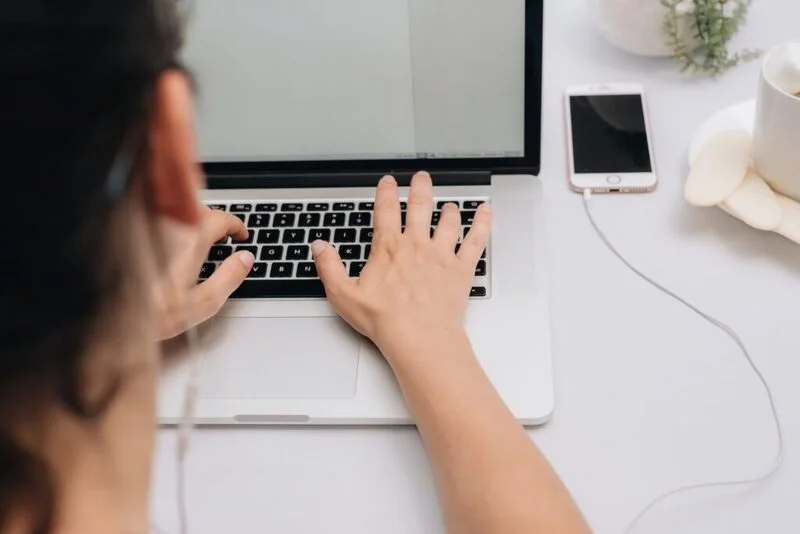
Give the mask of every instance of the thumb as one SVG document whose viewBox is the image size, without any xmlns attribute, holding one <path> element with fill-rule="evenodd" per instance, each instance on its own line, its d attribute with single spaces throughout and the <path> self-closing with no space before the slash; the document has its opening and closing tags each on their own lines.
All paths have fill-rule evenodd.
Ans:
<svg viewBox="0 0 800 534">
<path fill-rule="evenodd" d="M 348 276 L 339 254 L 337 250 L 329 243 L 317 240 L 311 246 L 312 252 L 320 279 L 325 287 L 326 292 L 329 297 L 339 295 L 350 285 L 354 283 Z"/>
<path fill-rule="evenodd" d="M 242 283 L 253 268 L 255 259 L 251 252 L 237 252 L 225 260 L 217 269 L 213 275 L 194 289 L 196 302 L 194 302 L 193 319 L 196 323 L 202 322 L 217 313 L 229 297 Z"/>
</svg>

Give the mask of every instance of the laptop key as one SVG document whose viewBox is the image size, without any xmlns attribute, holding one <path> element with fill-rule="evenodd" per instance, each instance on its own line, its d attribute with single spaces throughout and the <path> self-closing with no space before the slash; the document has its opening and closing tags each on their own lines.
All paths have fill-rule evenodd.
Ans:
<svg viewBox="0 0 800 534">
<path fill-rule="evenodd" d="M 287 260 L 307 260 L 309 255 L 310 248 L 306 245 L 301 245 L 297 246 L 289 246 L 287 250 Z"/>
<path fill-rule="evenodd" d="M 254 257 L 257 257 L 258 253 L 258 247 L 256 246 L 238 246 L 235 250 L 236 252 L 247 251 L 253 254 Z"/>
<path fill-rule="evenodd" d="M 319 279 L 314 279 L 306 278 L 290 280 L 285 279 L 247 280 L 233 293 L 232 298 L 276 298 L 280 299 L 293 298 L 324 298 L 325 294 L 324 287 Z"/>
<path fill-rule="evenodd" d="M 298 264 L 296 276 L 299 278 L 317 278 L 318 275 L 315 264 L 312 262 L 303 262 Z"/>
<path fill-rule="evenodd" d="M 331 208 L 330 207 L 328 203 L 310 203 L 306 206 L 308 211 L 317 212 L 327 211 Z"/>
<path fill-rule="evenodd" d="M 250 215 L 248 219 L 248 226 L 252 228 L 260 228 L 269 226 L 270 219 L 270 215 L 264 214 L 255 213 Z"/>
<path fill-rule="evenodd" d="M 227 206 L 223 204 L 208 204 L 207 206 L 211 209 L 222 211 L 227 211 Z"/>
<path fill-rule="evenodd" d="M 247 278 L 251 279 L 256 278 L 266 278 L 267 272 L 267 263 L 258 262 L 253 265 L 253 267 L 249 273 L 248 272 Z"/>
<path fill-rule="evenodd" d="M 366 262 L 360 261 L 354 261 L 350 263 L 349 275 L 350 277 L 357 278 L 360 276 L 362 271 L 366 265 Z"/>
<path fill-rule="evenodd" d="M 359 245 L 342 245 L 338 247 L 340 257 L 344 260 L 357 260 L 361 259 L 362 247 Z"/>
<path fill-rule="evenodd" d="M 275 215 L 273 223 L 273 227 L 279 228 L 290 227 L 295 225 L 296 215 L 292 213 L 280 213 Z"/>
<path fill-rule="evenodd" d="M 472 225 L 474 221 L 474 219 L 476 212 L 474 211 L 462 211 L 461 214 L 462 225 Z"/>
<path fill-rule="evenodd" d="M 248 213 L 252 211 L 254 207 L 250 204 L 234 204 L 230 207 L 232 212 L 243 213 Z"/>
<path fill-rule="evenodd" d="M 486 276 L 487 269 L 487 265 L 485 261 L 482 260 L 478 262 L 475 273 L 475 276 Z"/>
<path fill-rule="evenodd" d="M 441 211 L 435 211 L 432 215 L 432 224 L 435 226 L 439 224 L 441 216 Z"/>
<path fill-rule="evenodd" d="M 472 287 L 470 293 L 470 297 L 484 297 L 487 295 L 487 291 L 485 287 Z"/>
<path fill-rule="evenodd" d="M 241 213 L 234 213 L 233 215 L 239 218 L 242 222 L 246 222 L 246 215 Z"/>
<path fill-rule="evenodd" d="M 339 203 L 334 203 L 333 206 L 333 210 L 336 211 L 351 211 L 355 210 L 355 203 L 347 202 L 341 202 Z"/>
<path fill-rule="evenodd" d="M 234 239 L 232 238 L 231 240 L 233 244 L 252 244 L 255 236 L 255 231 L 251 230 L 249 230 L 246 238 L 239 240 L 241 239 Z"/>
<path fill-rule="evenodd" d="M 318 240 L 329 241 L 331 236 L 331 229 L 314 229 L 309 231 L 309 237 L 308 242 L 312 243 Z"/>
<path fill-rule="evenodd" d="M 267 244 L 278 243 L 279 239 L 280 231 L 272 229 L 274 230 L 260 230 L 258 233 L 258 244 Z"/>
<path fill-rule="evenodd" d="M 364 259 L 368 259 L 370 257 L 371 251 L 371 245 L 366 245 L 364 251 Z"/>
<path fill-rule="evenodd" d="M 283 259 L 283 253 L 284 249 L 283 246 L 264 246 L 261 250 L 260 259 L 265 260 L 274 261 Z"/>
<path fill-rule="evenodd" d="M 199 276 L 200 279 L 206 279 L 210 277 L 215 272 L 216 266 L 214 263 L 204 263 L 201 268 Z"/>
<path fill-rule="evenodd" d="M 363 211 L 368 211 L 370 212 L 374 210 L 374 202 L 360 202 L 358 206 L 358 210 Z"/>
<path fill-rule="evenodd" d="M 316 227 L 320 225 L 321 219 L 321 215 L 318 213 L 302 213 L 299 218 L 298 226 L 303 227 Z"/>
<path fill-rule="evenodd" d="M 261 204 L 257 204 L 255 211 L 260 213 L 271 212 L 276 212 L 278 209 L 278 205 L 274 203 L 263 203 Z"/>
<path fill-rule="evenodd" d="M 293 269 L 294 267 L 292 263 L 287 263 L 273 263 L 270 272 L 270 278 L 291 278 L 293 273 Z"/>
<path fill-rule="evenodd" d="M 229 257 L 233 252 L 232 247 L 228 246 L 212 246 L 209 253 L 208 259 L 211 261 L 222 261 Z"/>
<path fill-rule="evenodd" d="M 334 243 L 356 243 L 356 229 L 337 229 L 334 233 Z"/>
<path fill-rule="evenodd" d="M 485 203 L 484 201 L 474 200 L 472 201 L 464 201 L 463 206 L 464 209 L 473 211 L 477 210 L 479 206 Z"/>
<path fill-rule="evenodd" d="M 401 210 L 404 211 L 407 209 L 407 202 L 405 201 L 401 201 L 400 204 Z"/>
<path fill-rule="evenodd" d="M 373 239 L 374 235 L 374 228 L 365 228 L 360 230 L 359 242 L 364 243 L 371 243 Z"/>
<path fill-rule="evenodd" d="M 370 226 L 372 222 L 372 218 L 370 213 L 364 212 L 355 212 L 350 214 L 349 219 L 349 226 L 354 226 L 359 227 Z"/>
<path fill-rule="evenodd" d="M 446 204 L 453 204 L 457 206 L 458 207 L 460 207 L 460 203 L 457 201 L 441 201 L 437 202 L 436 207 L 437 210 L 441 210 Z"/>
<path fill-rule="evenodd" d="M 327 213 L 324 217 L 323 225 L 327 227 L 340 227 L 345 225 L 345 213 Z"/>
<path fill-rule="evenodd" d="M 286 212 L 299 212 L 303 211 L 303 205 L 300 203 L 284 203 L 281 207 L 281 211 Z"/>
<path fill-rule="evenodd" d="M 305 230 L 299 229 L 287 229 L 283 231 L 283 236 L 282 243 L 301 243 L 305 242 L 306 234 Z"/>
</svg>

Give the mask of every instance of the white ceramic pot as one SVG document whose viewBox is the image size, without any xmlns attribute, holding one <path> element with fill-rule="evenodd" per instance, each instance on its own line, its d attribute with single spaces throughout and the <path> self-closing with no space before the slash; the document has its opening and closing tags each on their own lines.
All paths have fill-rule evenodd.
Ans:
<svg viewBox="0 0 800 534">
<path fill-rule="evenodd" d="M 626 51 L 637 55 L 663 57 L 671 56 L 673 51 L 669 45 L 665 25 L 668 9 L 662 5 L 661 0 L 587 0 L 591 16 L 598 30 L 613 44 Z M 684 19 L 679 22 L 679 34 L 684 41 L 691 38 L 691 26 L 688 20 Z M 689 13 L 694 5 L 693 0 L 684 0 L 678 7 L 679 13 L 684 14 Z"/>
</svg>

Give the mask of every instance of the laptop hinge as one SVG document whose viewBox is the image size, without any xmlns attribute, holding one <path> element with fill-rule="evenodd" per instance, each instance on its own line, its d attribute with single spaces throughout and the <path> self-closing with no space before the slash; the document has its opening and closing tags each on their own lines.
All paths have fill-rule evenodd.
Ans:
<svg viewBox="0 0 800 534">
<path fill-rule="evenodd" d="M 409 185 L 413 172 L 393 172 L 389 171 L 385 173 L 319 173 L 261 174 L 256 173 L 246 174 L 233 174 L 215 173 L 207 176 L 207 185 L 209 189 L 252 189 L 275 188 L 309 188 L 332 187 L 374 187 L 384 174 L 392 174 L 401 186 Z M 435 185 L 440 186 L 473 185 L 491 185 L 491 171 L 485 171 L 438 171 L 432 172 Z"/>
</svg>

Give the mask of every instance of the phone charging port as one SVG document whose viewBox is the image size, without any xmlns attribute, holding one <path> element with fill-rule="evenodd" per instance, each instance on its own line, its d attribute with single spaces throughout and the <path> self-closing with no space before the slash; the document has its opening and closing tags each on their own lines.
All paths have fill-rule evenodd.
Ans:
<svg viewBox="0 0 800 534">
<path fill-rule="evenodd" d="M 609 189 L 609 192 L 612 193 L 620 193 L 621 191 L 621 189 L 617 188 L 616 188 Z"/>
</svg>

